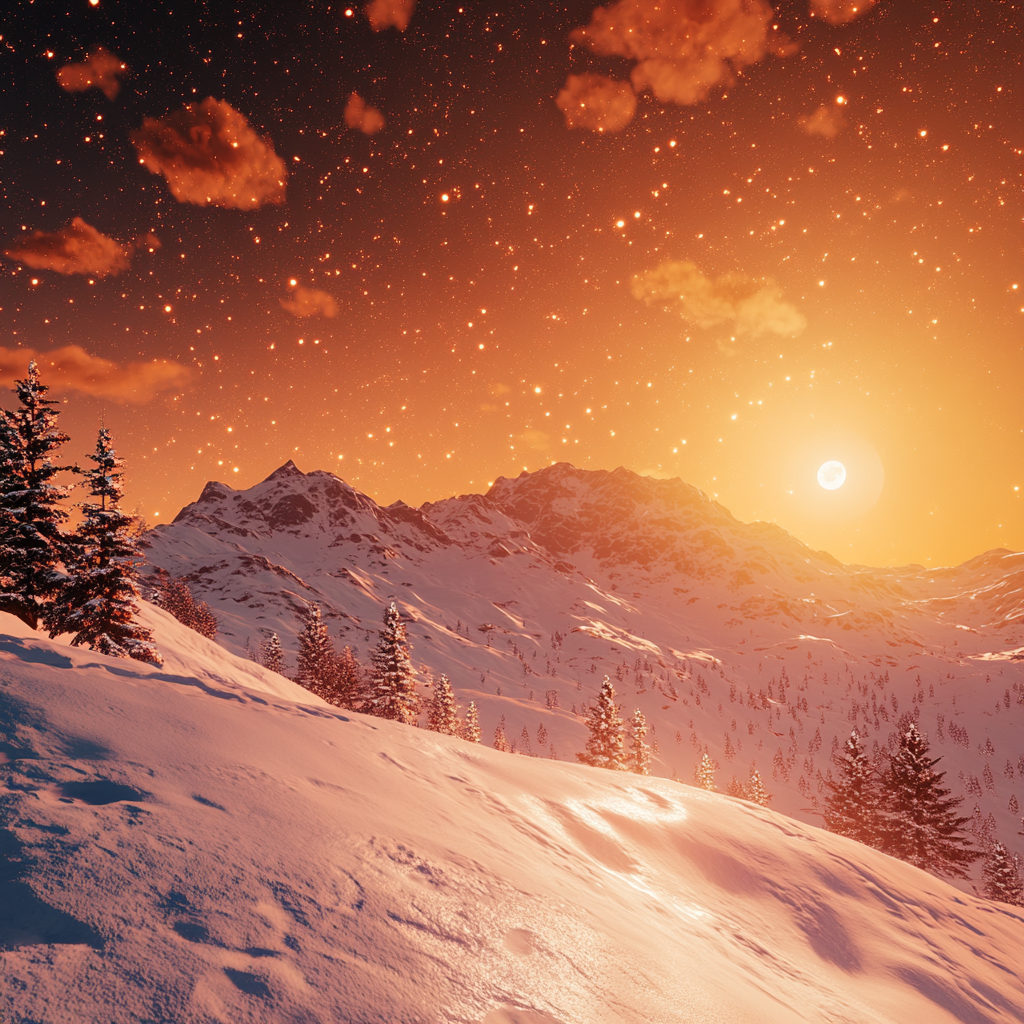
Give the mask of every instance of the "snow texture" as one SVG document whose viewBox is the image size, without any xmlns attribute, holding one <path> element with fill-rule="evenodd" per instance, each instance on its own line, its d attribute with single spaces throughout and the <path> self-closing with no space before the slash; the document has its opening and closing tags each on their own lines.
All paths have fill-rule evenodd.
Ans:
<svg viewBox="0 0 1024 1024">
<path fill-rule="evenodd" d="M 287 680 L 222 649 L 148 605 L 141 615 L 166 656 L 163 669 L 46 641 L 9 615 L 0 617 L 0 727 L 4 864 L 0 880 L 0 1018 L 21 1024 L 220 1024 L 434 1024 L 679 1024 L 905 1024 L 995 1024 L 1024 1019 L 1024 910 L 967 896 L 932 876 L 855 843 L 748 803 L 660 779 L 505 754 L 402 724 L 340 712 Z"/>
</svg>

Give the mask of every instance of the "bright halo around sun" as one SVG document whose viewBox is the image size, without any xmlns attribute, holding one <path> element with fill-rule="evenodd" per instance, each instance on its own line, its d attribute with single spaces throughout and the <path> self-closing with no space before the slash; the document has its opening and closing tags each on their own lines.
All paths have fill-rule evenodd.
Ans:
<svg viewBox="0 0 1024 1024">
<path fill-rule="evenodd" d="M 847 476 L 846 468 L 840 461 L 830 460 L 821 465 L 817 472 L 817 481 L 822 488 L 831 491 L 837 490 L 845 483 Z"/>
</svg>

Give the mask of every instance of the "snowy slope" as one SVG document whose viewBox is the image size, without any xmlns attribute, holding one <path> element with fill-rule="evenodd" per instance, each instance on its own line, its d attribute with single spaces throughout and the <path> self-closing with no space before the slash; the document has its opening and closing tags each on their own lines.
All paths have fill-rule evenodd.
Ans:
<svg viewBox="0 0 1024 1024">
<path fill-rule="evenodd" d="M 966 896 L 923 872 L 771 811 L 671 782 L 504 754 L 415 729 L 331 710 L 286 681 L 267 677 L 212 645 L 203 647 L 157 610 L 146 611 L 169 663 L 163 670 L 53 644 L 0 616 L 0 722 L 4 868 L 0 881 L 0 1020 L 54 1024 L 465 1022 L 476 1024 L 603 1024 L 607 1022 L 725 1024 L 1010 1022 L 1024 1019 L 1024 912 Z"/>
<path fill-rule="evenodd" d="M 214 482 L 170 524 L 148 533 L 150 563 L 187 577 L 222 622 L 220 641 L 237 653 L 275 629 L 283 638 L 294 671 L 295 635 L 306 603 L 320 602 L 336 635 L 367 659 L 386 603 L 394 599 L 409 620 L 415 660 L 427 674 L 447 672 L 461 701 L 477 700 L 487 739 L 501 720 L 522 751 L 569 760 L 585 739 L 580 713 L 608 672 L 627 713 L 639 705 L 656 728 L 655 773 L 689 780 L 704 748 L 720 763 L 719 786 L 758 767 L 781 810 L 815 823 L 828 756 L 856 724 L 872 750 L 891 743 L 901 716 L 912 715 L 930 739 L 954 787 L 1010 847 L 1018 843 L 1024 784 L 1024 553 L 993 551 L 950 569 L 851 567 L 810 549 L 773 524 L 743 524 L 701 492 L 677 480 L 652 480 L 624 471 L 584 472 L 563 464 L 496 483 L 488 494 L 463 496 L 413 509 L 400 503 L 383 508 L 328 472 L 301 473 L 291 462 L 246 492 Z"/>
</svg>

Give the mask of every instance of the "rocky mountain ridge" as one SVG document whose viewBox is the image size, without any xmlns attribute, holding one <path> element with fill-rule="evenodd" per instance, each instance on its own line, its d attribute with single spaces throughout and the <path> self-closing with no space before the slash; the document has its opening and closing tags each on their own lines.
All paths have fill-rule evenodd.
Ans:
<svg viewBox="0 0 1024 1024">
<path fill-rule="evenodd" d="M 930 736 L 955 786 L 1005 840 L 1018 830 L 1024 776 L 1024 553 L 996 550 L 949 569 L 852 567 L 811 549 L 774 524 L 740 522 L 702 492 L 678 480 L 653 480 L 625 471 L 581 471 L 564 463 L 496 482 L 486 495 L 462 495 L 414 508 L 399 502 L 383 508 L 329 472 L 303 473 L 290 462 L 245 492 L 213 482 L 170 523 L 146 534 L 149 565 L 184 577 L 219 616 L 222 643 L 239 654 L 274 629 L 293 653 L 300 615 L 310 601 L 321 605 L 336 637 L 366 659 L 385 604 L 395 600 L 408 620 L 415 661 L 428 674 L 448 673 L 461 701 L 477 700 L 486 737 L 501 721 L 522 752 L 570 757 L 584 743 L 580 713 L 607 672 L 615 681 L 626 712 L 639 705 L 655 727 L 657 773 L 687 778 L 705 748 L 720 764 L 720 784 L 757 766 L 775 793 L 775 806 L 813 821 L 831 748 L 856 725 L 878 752 L 889 744 L 901 715 L 912 714 Z"/>
</svg>

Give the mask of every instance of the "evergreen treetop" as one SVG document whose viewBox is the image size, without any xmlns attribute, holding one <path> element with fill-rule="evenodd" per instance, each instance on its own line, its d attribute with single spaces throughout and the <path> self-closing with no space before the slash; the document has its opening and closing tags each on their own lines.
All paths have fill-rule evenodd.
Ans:
<svg viewBox="0 0 1024 1024">
<path fill-rule="evenodd" d="M 21 405 L 16 411 L 0 410 L 0 565 L 5 566 L 0 578 L 0 609 L 14 614 L 32 628 L 37 628 L 46 602 L 58 592 L 65 578 L 59 567 L 64 557 L 66 540 L 60 528 L 69 515 L 61 504 L 72 488 L 54 483 L 55 476 L 73 468 L 53 464 L 54 456 L 69 438 L 56 427 L 59 413 L 56 402 L 45 397 L 49 389 L 40 379 L 36 363 L 31 361 L 26 379 L 16 381 L 14 391 Z"/>
<path fill-rule="evenodd" d="M 74 535 L 64 546 L 64 558 L 69 574 L 45 614 L 51 638 L 62 632 L 73 632 L 72 646 L 86 645 L 108 656 L 127 657 L 160 665 L 163 661 L 154 644 L 151 631 L 135 622 L 140 597 L 137 582 L 138 545 L 134 530 L 136 518 L 120 509 L 119 503 L 123 494 L 123 463 L 114 450 L 109 430 L 104 427 L 99 431 L 95 452 L 88 457 L 96 466 L 83 472 L 93 501 L 80 502 L 83 519 Z"/>
<path fill-rule="evenodd" d="M 901 736 L 898 749 L 890 757 L 883 779 L 886 802 L 886 822 L 883 849 L 888 853 L 924 869 L 967 878 L 967 867 L 980 856 L 964 827 L 971 820 L 956 813 L 963 800 L 950 796 L 950 790 L 942 785 L 945 773 L 933 770 L 940 758 L 930 758 L 928 742 L 912 721 Z"/>
<path fill-rule="evenodd" d="M 715 777 L 716 765 L 707 752 L 704 752 L 699 763 L 696 767 L 694 773 L 694 777 L 695 783 L 698 787 L 708 791 L 716 791 Z"/>
<path fill-rule="evenodd" d="M 646 741 L 646 736 L 648 729 L 646 718 L 638 707 L 634 712 L 630 721 L 630 745 L 627 764 L 628 770 L 638 775 L 650 775 L 651 750 Z"/>
<path fill-rule="evenodd" d="M 419 710 L 414 671 L 410 660 L 406 629 L 396 605 L 393 601 L 384 613 L 384 628 L 380 634 L 380 639 L 372 657 L 372 687 L 366 709 L 378 717 L 402 722 L 406 724 L 415 724 Z"/>
<path fill-rule="evenodd" d="M 310 604 L 305 611 L 302 629 L 299 634 L 298 668 L 296 682 L 328 702 L 333 690 L 334 656 L 334 647 L 323 619 L 319 605 Z"/>
<path fill-rule="evenodd" d="M 847 740 L 842 754 L 834 754 L 833 761 L 839 776 L 834 779 L 830 771 L 825 783 L 828 792 L 825 803 L 824 824 L 828 830 L 877 848 L 882 845 L 884 836 L 881 789 L 876 771 L 867 754 L 855 728 Z"/>
<path fill-rule="evenodd" d="M 284 651 L 278 633 L 272 632 L 269 637 L 261 642 L 257 658 L 261 665 L 271 671 L 283 674 Z"/>
<path fill-rule="evenodd" d="M 428 704 L 428 718 L 427 725 L 429 730 L 446 735 L 453 736 L 459 733 L 459 720 L 454 695 L 447 675 L 443 674 L 433 685 L 433 693 Z"/>
<path fill-rule="evenodd" d="M 987 898 L 1015 906 L 1024 906 L 1024 881 L 1018 856 L 1010 854 L 1002 843 L 997 842 L 992 845 L 987 855 L 983 871 L 984 882 L 982 892 Z"/>
<path fill-rule="evenodd" d="M 471 701 L 467 709 L 465 719 L 461 732 L 462 738 L 471 743 L 480 743 L 481 734 L 478 709 L 474 701 Z"/>
<path fill-rule="evenodd" d="M 598 697 L 588 710 L 587 716 L 588 738 L 585 752 L 575 754 L 579 762 L 589 765 L 614 770 L 624 770 L 626 766 L 626 757 L 623 749 L 622 722 L 619 714 L 620 708 L 615 702 L 615 691 L 609 677 L 605 675 Z"/>
</svg>

